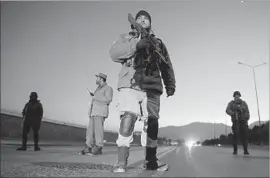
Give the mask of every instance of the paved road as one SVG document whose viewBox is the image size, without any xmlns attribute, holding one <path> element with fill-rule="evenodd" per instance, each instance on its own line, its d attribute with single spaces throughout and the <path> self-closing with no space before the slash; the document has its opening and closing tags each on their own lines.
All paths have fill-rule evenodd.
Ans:
<svg viewBox="0 0 270 178">
<path fill-rule="evenodd" d="M 158 156 L 162 161 L 170 164 L 170 170 L 166 172 L 146 171 L 142 169 L 142 161 L 143 151 L 141 147 L 133 147 L 131 151 L 127 173 L 123 174 L 113 174 L 111 171 L 116 162 L 116 146 L 108 146 L 104 148 L 104 154 L 101 156 L 84 156 L 76 154 L 82 148 L 79 146 L 43 146 L 41 152 L 34 152 L 32 146 L 25 152 L 21 152 L 15 151 L 17 145 L 1 144 L 1 177 L 19 177 L 26 176 L 31 177 L 33 176 L 37 177 L 41 176 L 50 177 L 269 177 L 269 151 L 265 149 L 250 149 L 251 156 L 243 156 L 241 148 L 237 156 L 232 155 L 232 148 L 212 147 L 194 147 L 190 149 L 186 147 L 160 147 L 158 151 Z"/>
<path fill-rule="evenodd" d="M 170 171 L 163 173 L 154 172 L 150 173 L 145 171 L 139 174 L 138 177 L 162 177 L 227 177 L 269 177 L 269 150 L 265 149 L 250 149 L 250 156 L 244 156 L 241 148 L 238 155 L 232 155 L 232 148 L 212 147 L 192 147 L 190 150 L 186 147 L 179 147 L 162 158 L 162 161 L 170 164 Z"/>
<path fill-rule="evenodd" d="M 142 170 L 143 158 L 144 152 L 142 147 L 132 147 L 129 160 L 128 171 L 124 174 L 115 174 L 111 172 L 117 160 L 116 146 L 106 146 L 103 151 L 103 155 L 99 156 L 87 156 L 79 155 L 78 153 L 82 148 L 82 146 L 75 146 L 73 143 L 70 147 L 60 143 L 61 147 L 54 144 L 46 143 L 43 144 L 42 151 L 38 152 L 33 151 L 33 146 L 30 146 L 27 151 L 16 151 L 18 144 L 6 141 L 1 143 L 1 177 L 65 177 L 136 177 Z M 175 150 L 175 147 L 160 147 L 158 150 L 158 156 L 161 158 L 171 151 Z"/>
</svg>

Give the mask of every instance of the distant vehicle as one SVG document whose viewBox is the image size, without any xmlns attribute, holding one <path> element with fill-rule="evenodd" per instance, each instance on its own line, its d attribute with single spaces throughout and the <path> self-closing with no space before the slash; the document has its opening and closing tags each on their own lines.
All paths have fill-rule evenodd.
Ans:
<svg viewBox="0 0 270 178">
<path fill-rule="evenodd" d="M 185 145 L 189 148 L 193 147 L 193 145 L 194 147 L 196 142 L 192 140 L 189 140 L 185 142 Z"/>
<path fill-rule="evenodd" d="M 175 145 L 178 145 L 178 142 L 177 141 L 173 141 L 169 144 L 173 146 Z"/>
</svg>

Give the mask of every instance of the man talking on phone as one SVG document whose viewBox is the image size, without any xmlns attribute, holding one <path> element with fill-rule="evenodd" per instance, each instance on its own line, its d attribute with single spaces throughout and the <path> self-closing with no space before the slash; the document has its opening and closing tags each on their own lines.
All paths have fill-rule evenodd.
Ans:
<svg viewBox="0 0 270 178">
<path fill-rule="evenodd" d="M 113 96 L 113 91 L 112 87 L 108 86 L 106 82 L 108 76 L 102 73 L 99 73 L 96 77 L 96 83 L 98 86 L 95 92 L 94 93 L 89 90 L 88 91 L 92 99 L 91 105 L 89 109 L 88 116 L 89 114 L 89 122 L 88 127 L 86 133 L 86 146 L 81 152 L 82 155 L 101 155 L 102 153 L 102 149 L 104 144 L 103 140 L 104 136 L 104 122 L 107 117 L 108 117 L 109 111 L 109 104 L 111 103 Z"/>
</svg>

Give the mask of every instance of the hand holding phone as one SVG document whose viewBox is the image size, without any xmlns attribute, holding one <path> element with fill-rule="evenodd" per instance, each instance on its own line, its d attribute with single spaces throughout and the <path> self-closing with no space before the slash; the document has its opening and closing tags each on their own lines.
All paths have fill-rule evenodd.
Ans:
<svg viewBox="0 0 270 178">
<path fill-rule="evenodd" d="M 94 94 L 87 88 L 88 91 L 91 96 L 94 96 Z"/>
</svg>

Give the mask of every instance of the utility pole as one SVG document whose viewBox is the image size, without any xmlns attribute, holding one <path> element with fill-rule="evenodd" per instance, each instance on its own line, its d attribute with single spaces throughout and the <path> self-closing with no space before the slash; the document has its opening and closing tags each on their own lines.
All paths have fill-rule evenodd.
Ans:
<svg viewBox="0 0 270 178">
<path fill-rule="evenodd" d="M 253 78 L 254 82 L 255 90 L 257 105 L 257 110 L 259 122 L 259 131 L 261 134 L 261 128 L 262 130 L 261 125 L 260 112 L 259 107 L 259 103 L 258 96 L 257 87 L 255 73 L 255 68 L 266 64 L 266 62 L 262 63 L 258 65 L 250 65 L 240 62 L 238 62 L 238 64 L 246 66 L 252 68 L 253 74 Z M 262 139 L 260 137 L 260 144 L 263 145 Z"/>
<path fill-rule="evenodd" d="M 214 140 L 216 138 L 215 135 L 215 119 L 214 122 Z"/>
<path fill-rule="evenodd" d="M 250 65 L 240 62 L 238 62 L 238 64 L 246 66 L 252 68 L 253 73 L 253 77 L 255 88 L 256 97 L 257 105 L 257 109 L 259 121 L 259 126 L 261 129 L 261 121 L 260 117 L 259 104 L 258 97 L 257 88 L 256 81 L 255 72 L 255 68 L 266 64 L 266 62 L 263 63 L 258 65 Z"/>
</svg>

